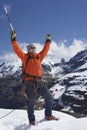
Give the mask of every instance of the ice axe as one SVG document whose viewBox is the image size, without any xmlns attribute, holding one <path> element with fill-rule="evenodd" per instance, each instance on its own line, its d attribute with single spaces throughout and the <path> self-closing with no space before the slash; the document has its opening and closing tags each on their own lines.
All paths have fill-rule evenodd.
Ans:
<svg viewBox="0 0 87 130">
<path fill-rule="evenodd" d="M 10 18 L 8 14 L 8 11 L 6 5 L 4 5 L 4 10 L 6 15 L 8 19 L 9 24 L 12 31 L 14 31 L 14 29 Z"/>
</svg>

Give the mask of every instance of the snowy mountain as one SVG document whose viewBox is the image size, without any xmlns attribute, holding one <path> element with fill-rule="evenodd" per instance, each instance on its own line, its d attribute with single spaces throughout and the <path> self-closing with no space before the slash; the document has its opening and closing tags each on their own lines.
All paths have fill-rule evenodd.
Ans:
<svg viewBox="0 0 87 130">
<path fill-rule="evenodd" d="M 53 109 L 58 110 L 65 111 L 69 113 L 76 114 L 86 115 L 87 115 L 87 75 L 87 50 L 83 50 L 78 53 L 68 61 L 67 62 L 63 59 L 61 59 L 61 62 L 55 63 L 48 60 L 46 60 L 43 62 L 43 66 L 44 72 L 43 76 L 45 79 L 49 88 L 53 95 L 55 100 L 54 101 Z M 14 86 L 19 86 L 18 78 L 19 80 L 21 73 L 21 63 L 17 57 L 13 55 L 12 55 L 10 60 L 8 56 L 6 61 L 2 62 L 0 65 L 0 91 L 0 101 L 4 100 L 4 101 L 9 102 L 10 99 L 10 104 L 4 105 L 5 108 L 13 107 L 14 109 L 14 103 L 17 103 L 21 105 L 22 106 L 24 105 L 22 101 L 22 103 L 15 98 L 14 97 L 14 92 L 11 90 L 16 87 Z M 7 98 L 4 98 L 10 94 L 5 93 L 8 91 L 8 89 L 11 96 L 10 96 L 8 101 L 5 99 Z M 1 107 L 3 106 L 3 102 L 0 106 Z M 4 92 L 4 88 L 5 90 L 6 92 Z M 20 108 L 19 105 L 18 108 Z M 24 100 L 23 97 L 22 99 Z M 5 97 L 4 96 L 5 94 Z"/>
<path fill-rule="evenodd" d="M 57 69 L 60 71 L 55 71 L 56 76 L 57 80 L 55 81 L 59 84 L 55 84 L 53 88 L 52 86 L 52 89 L 55 88 L 54 91 L 55 89 L 54 95 L 57 95 L 57 92 L 59 92 L 58 88 L 60 88 L 61 92 L 63 92 L 62 96 L 60 96 L 60 98 L 56 101 L 58 101 L 58 105 L 59 103 L 61 108 L 62 106 L 63 108 L 62 110 L 73 113 L 74 110 L 75 113 L 79 113 L 86 114 L 87 116 L 87 104 L 86 106 L 87 102 L 87 67 L 86 69 L 87 63 L 87 50 L 86 50 L 79 52 L 79 53 L 69 60 L 70 61 L 59 65 L 57 66 L 56 66 L 55 70 L 57 70 Z M 59 105 L 57 106 L 55 106 L 56 109 L 60 108 L 59 107 Z M 58 69 L 59 67 L 60 66 L 61 69 Z M 61 78 L 60 76 L 61 73 Z M 55 98 L 57 99 L 57 97 Z"/>
<path fill-rule="evenodd" d="M 37 124 L 34 126 L 29 126 L 29 123 L 27 118 L 27 114 L 25 110 L 18 110 L 0 109 L 0 129 L 3 130 L 65 130 L 63 129 L 68 130 L 87 130 L 87 128 L 86 121 L 87 123 L 87 118 L 82 118 L 78 119 L 71 116 L 63 113 L 61 112 L 53 111 L 53 114 L 58 117 L 59 117 L 59 120 L 57 121 L 44 121 L 44 110 L 35 111 L 35 113 Z"/>
</svg>

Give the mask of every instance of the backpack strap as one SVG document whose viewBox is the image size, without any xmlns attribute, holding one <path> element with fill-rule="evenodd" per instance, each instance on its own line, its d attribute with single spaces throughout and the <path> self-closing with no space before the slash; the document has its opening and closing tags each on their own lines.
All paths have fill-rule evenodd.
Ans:
<svg viewBox="0 0 87 130">
<path fill-rule="evenodd" d="M 31 59 L 31 56 L 29 54 L 25 64 L 25 69 L 27 65 L 29 60 Z"/>
<path fill-rule="evenodd" d="M 25 65 L 24 67 L 22 63 L 22 75 L 26 74 L 25 73 L 25 70 L 29 60 L 30 60 L 30 55 L 28 55 Z"/>
</svg>

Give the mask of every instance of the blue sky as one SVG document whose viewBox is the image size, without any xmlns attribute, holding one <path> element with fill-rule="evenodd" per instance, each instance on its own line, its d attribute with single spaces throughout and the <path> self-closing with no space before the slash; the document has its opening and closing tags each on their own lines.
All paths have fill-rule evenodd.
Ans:
<svg viewBox="0 0 87 130">
<path fill-rule="evenodd" d="M 34 43 L 40 42 L 42 45 L 44 42 L 46 33 L 50 33 L 53 41 L 54 40 L 57 43 L 66 39 L 68 42 L 67 41 L 67 46 L 69 46 L 71 45 L 74 38 L 81 39 L 87 41 L 87 0 L 5 0 L 5 3 L 8 5 L 9 14 L 11 18 L 11 20 L 13 24 L 17 34 L 17 41 L 21 42 L 31 43 L 36 42 Z M 4 0 L 0 0 L 0 46 L 0 55 L 5 51 L 12 51 L 11 45 L 10 42 L 10 30 L 9 26 L 8 21 L 4 13 L 3 6 L 3 2 Z"/>
</svg>

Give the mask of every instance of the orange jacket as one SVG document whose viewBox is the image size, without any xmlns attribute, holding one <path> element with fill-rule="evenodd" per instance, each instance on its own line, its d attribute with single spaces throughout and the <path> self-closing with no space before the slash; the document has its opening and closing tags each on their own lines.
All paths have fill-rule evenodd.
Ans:
<svg viewBox="0 0 87 130">
<path fill-rule="evenodd" d="M 36 76 L 40 76 L 38 77 L 42 76 L 42 64 L 41 63 L 45 56 L 46 56 L 50 46 L 50 42 L 46 42 L 43 49 L 42 50 L 42 51 L 37 54 L 38 53 L 33 54 L 31 53 L 25 54 L 21 49 L 17 43 L 16 41 L 12 41 L 12 46 L 14 51 L 21 60 L 24 67 L 25 65 L 26 65 L 26 70 L 25 69 L 26 73 L 30 74 L 28 75 Z M 29 63 L 28 61 L 27 66 L 26 64 L 26 60 L 27 62 L 28 55 L 30 55 L 31 59 L 29 59 Z M 33 78 L 30 77 L 28 77 L 24 80 L 29 80 Z M 38 57 L 40 58 L 37 58 Z"/>
</svg>

